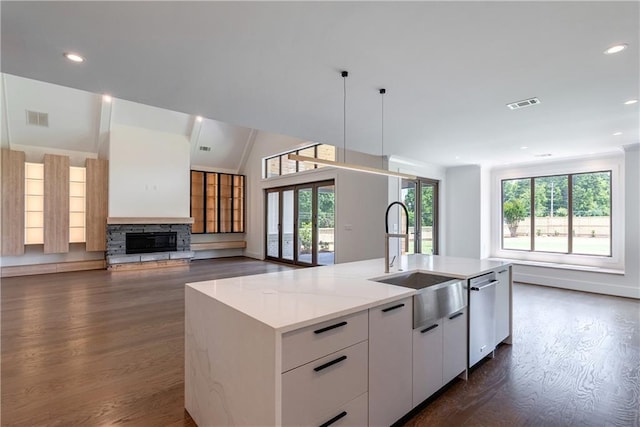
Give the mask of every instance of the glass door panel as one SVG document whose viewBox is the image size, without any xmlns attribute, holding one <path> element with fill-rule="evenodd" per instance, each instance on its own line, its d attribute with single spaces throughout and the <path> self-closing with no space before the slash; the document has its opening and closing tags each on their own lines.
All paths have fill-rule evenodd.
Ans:
<svg viewBox="0 0 640 427">
<path fill-rule="evenodd" d="M 415 226 L 416 221 L 415 221 L 417 201 L 416 198 L 416 182 L 403 180 L 402 182 L 401 199 L 407 208 L 409 216 L 409 247 L 408 254 L 419 253 L 419 249 L 417 245 L 418 239 L 416 239 Z M 389 230 L 390 233 L 404 233 L 405 227 L 404 222 L 402 230 Z M 404 243 L 401 247 L 404 248 Z"/>
<path fill-rule="evenodd" d="M 286 260 L 294 261 L 294 190 L 286 190 L 282 192 L 282 253 L 281 257 Z"/>
<path fill-rule="evenodd" d="M 313 204 L 313 187 L 297 189 L 297 259 L 299 263 L 309 264 L 313 264 L 313 253 L 312 248 L 314 247 L 313 216 L 314 209 Z"/>
<path fill-rule="evenodd" d="M 334 264 L 335 222 L 335 185 L 329 185 L 319 186 L 317 189 L 317 225 L 316 229 L 318 234 L 316 251 L 317 253 L 317 259 L 316 264 L 321 265 L 329 265 Z"/>
<path fill-rule="evenodd" d="M 279 249 L 280 251 L 280 239 L 279 230 L 280 226 L 279 215 L 279 200 L 280 192 L 269 192 L 267 196 L 267 257 L 279 258 L 280 256 Z"/>
<path fill-rule="evenodd" d="M 419 221 L 420 225 L 417 235 L 418 237 L 417 241 L 419 246 L 417 252 L 425 254 L 433 254 L 434 242 L 434 235 L 433 231 L 434 221 L 434 185 L 423 184 L 421 187 L 421 195 L 420 199 L 421 209 Z"/>
</svg>

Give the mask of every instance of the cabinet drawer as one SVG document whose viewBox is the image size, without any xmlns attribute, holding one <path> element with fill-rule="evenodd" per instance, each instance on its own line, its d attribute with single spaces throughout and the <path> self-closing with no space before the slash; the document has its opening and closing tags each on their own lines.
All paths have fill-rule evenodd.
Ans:
<svg viewBox="0 0 640 427">
<path fill-rule="evenodd" d="M 368 311 L 361 312 L 320 323 L 286 333 L 282 336 L 282 373 L 301 365 L 357 343 L 368 339 Z"/>
<path fill-rule="evenodd" d="M 368 425 L 368 417 L 367 413 L 368 409 L 368 394 L 364 393 L 343 406 L 324 415 L 312 421 L 309 425 L 327 427 L 348 427 L 346 426 L 360 427 Z"/>
<path fill-rule="evenodd" d="M 368 341 L 364 341 L 314 361 L 282 374 L 282 419 L 284 425 L 306 425 L 333 412 L 358 396 L 366 392 L 368 385 Z"/>
</svg>

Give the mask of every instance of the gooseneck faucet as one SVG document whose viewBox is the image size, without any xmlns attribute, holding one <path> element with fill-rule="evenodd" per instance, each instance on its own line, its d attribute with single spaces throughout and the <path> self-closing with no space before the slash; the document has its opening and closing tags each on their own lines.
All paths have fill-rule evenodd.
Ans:
<svg viewBox="0 0 640 427">
<path fill-rule="evenodd" d="M 389 273 L 390 264 L 389 259 L 389 244 L 390 238 L 405 238 L 405 252 L 408 252 L 409 244 L 409 216 L 407 207 L 401 202 L 395 201 L 390 204 L 387 208 L 385 216 L 385 273 Z M 388 219 L 389 212 L 392 206 L 397 205 L 401 206 L 404 211 L 406 218 L 406 229 L 404 234 L 390 233 L 389 234 Z"/>
</svg>

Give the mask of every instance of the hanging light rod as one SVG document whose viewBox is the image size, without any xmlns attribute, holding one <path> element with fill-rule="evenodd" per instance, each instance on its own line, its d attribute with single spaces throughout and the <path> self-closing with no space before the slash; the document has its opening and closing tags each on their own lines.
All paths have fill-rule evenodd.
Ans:
<svg viewBox="0 0 640 427">
<path fill-rule="evenodd" d="M 346 158 L 347 153 L 346 144 L 346 79 L 348 76 L 348 71 L 341 71 L 341 76 L 343 79 L 343 93 L 344 97 L 343 102 L 343 159 L 345 162 L 339 162 L 330 160 L 320 159 L 313 157 L 302 156 L 294 154 L 288 154 L 288 159 L 291 160 L 320 165 L 328 166 L 346 170 L 401 178 L 412 180 L 418 179 L 415 176 L 403 173 L 353 164 L 346 163 Z M 380 89 L 380 95 L 384 94 L 387 91 L 384 89 Z"/>
<path fill-rule="evenodd" d="M 413 180 L 418 178 L 414 175 L 413 175 L 365 166 L 322 159 L 292 154 L 288 154 L 288 159 L 291 160 L 333 167 L 340 169 L 387 176 Z"/>
</svg>

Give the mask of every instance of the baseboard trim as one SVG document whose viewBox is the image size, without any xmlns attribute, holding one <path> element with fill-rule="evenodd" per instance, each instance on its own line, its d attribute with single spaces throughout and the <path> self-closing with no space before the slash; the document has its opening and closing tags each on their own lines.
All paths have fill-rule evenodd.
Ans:
<svg viewBox="0 0 640 427">
<path fill-rule="evenodd" d="M 513 281 L 530 284 L 580 291 L 629 298 L 640 299 L 640 288 L 635 288 L 624 286 L 581 280 L 568 279 L 556 276 L 547 276 L 539 274 L 525 274 L 514 271 L 513 276 Z"/>
<path fill-rule="evenodd" d="M 0 269 L 0 276 L 1 278 L 55 273 L 79 271 L 106 269 L 106 260 L 86 260 L 84 261 L 75 261 L 55 263 L 25 265 L 13 266 L 5 266 Z"/>
</svg>

